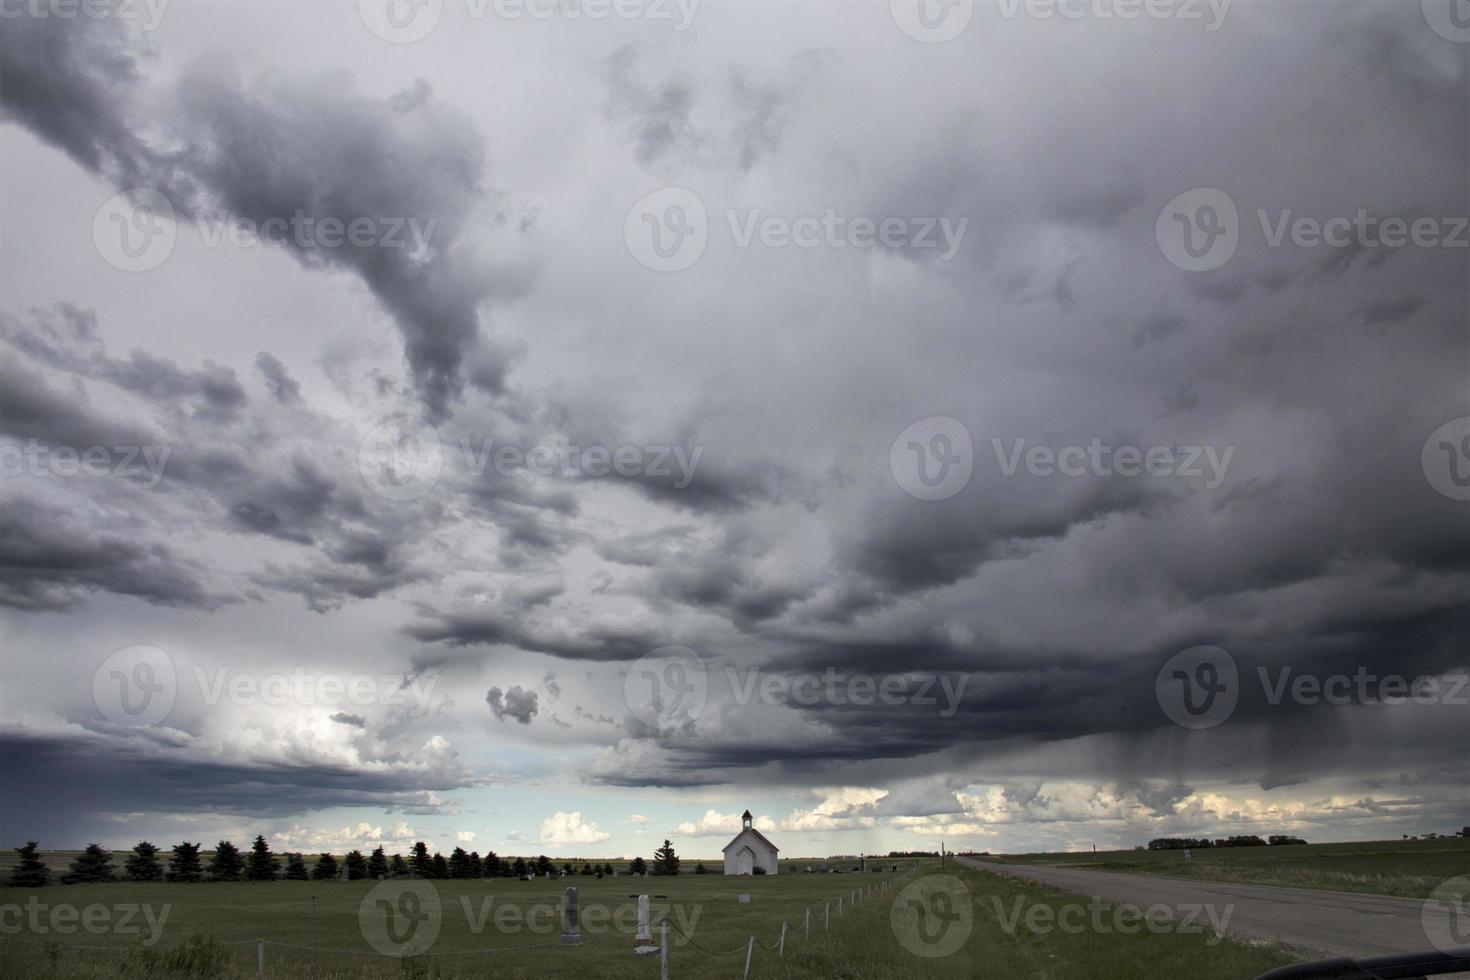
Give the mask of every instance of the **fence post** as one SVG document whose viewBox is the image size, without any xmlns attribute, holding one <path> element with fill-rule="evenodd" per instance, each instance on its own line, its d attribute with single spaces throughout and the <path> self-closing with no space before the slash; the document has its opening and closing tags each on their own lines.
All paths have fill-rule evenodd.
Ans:
<svg viewBox="0 0 1470 980">
<path fill-rule="evenodd" d="M 830 928 L 830 903 L 827 903 L 824 909 L 824 931 Z"/>
<path fill-rule="evenodd" d="M 784 947 L 787 930 L 787 923 L 783 921 L 781 934 L 778 946 L 778 957 L 784 957 Z"/>
<path fill-rule="evenodd" d="M 668 941 L 668 928 L 669 922 L 667 916 L 661 920 L 661 926 L 660 975 L 660 980 L 669 980 Z"/>
<path fill-rule="evenodd" d="M 257 939 L 257 977 L 264 977 L 264 939 Z"/>
<path fill-rule="evenodd" d="M 743 976 L 743 980 L 748 980 L 749 976 L 752 959 L 755 940 L 753 934 L 749 939 L 747 951 L 747 957 Z"/>
<path fill-rule="evenodd" d="M 805 909 L 804 932 L 804 941 L 809 942 L 810 934 L 810 908 Z"/>
</svg>

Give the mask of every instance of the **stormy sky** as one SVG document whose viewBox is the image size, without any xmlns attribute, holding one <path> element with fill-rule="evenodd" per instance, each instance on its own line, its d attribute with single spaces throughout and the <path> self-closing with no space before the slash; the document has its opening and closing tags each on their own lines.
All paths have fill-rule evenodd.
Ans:
<svg viewBox="0 0 1470 980">
<path fill-rule="evenodd" d="M 586 857 L 646 854 L 666 835 L 687 855 L 714 856 L 746 807 L 788 856 L 947 846 L 997 851 L 1138 844 L 1157 836 L 1291 833 L 1324 841 L 1452 831 L 1466 824 L 1470 761 L 1470 30 L 1453 2 L 818 0 L 161 1 L 5 3 L 0 36 L 0 820 L 5 847 L 269 836 L 281 850 L 408 844 Z"/>
</svg>

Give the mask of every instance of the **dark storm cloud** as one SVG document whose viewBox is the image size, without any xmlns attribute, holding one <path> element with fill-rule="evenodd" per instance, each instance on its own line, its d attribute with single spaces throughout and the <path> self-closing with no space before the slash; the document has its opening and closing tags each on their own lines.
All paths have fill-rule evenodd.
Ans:
<svg viewBox="0 0 1470 980">
<path fill-rule="evenodd" d="M 596 545 L 599 556 L 610 562 L 641 567 L 654 567 L 669 559 L 696 528 L 692 525 L 684 524 L 664 527 L 654 531 L 634 532 L 602 538 Z"/>
<path fill-rule="evenodd" d="M 278 359 L 269 353 L 263 351 L 257 354 L 255 364 L 275 399 L 285 405 L 300 402 L 300 385 L 291 375 L 286 366 Z"/>
<path fill-rule="evenodd" d="M 0 433 L 81 451 L 89 447 L 143 447 L 161 467 L 156 474 L 145 469 L 146 456 L 121 473 L 153 491 L 153 496 L 127 499 L 134 511 L 130 547 L 86 576 L 87 589 L 64 589 L 48 600 L 73 605 L 92 590 L 146 595 L 153 588 L 182 602 L 211 608 L 221 601 L 196 562 L 183 563 L 177 574 L 166 571 L 175 554 L 171 544 L 147 545 L 146 527 L 178 524 L 258 535 L 311 549 L 299 564 L 273 559 L 248 578 L 260 587 L 299 594 L 311 609 L 324 612 L 435 576 L 412 555 L 420 531 L 443 516 L 433 509 L 390 507 L 367 493 L 340 444 L 349 436 L 302 403 L 283 364 L 271 357 L 264 370 L 282 384 L 293 414 L 286 425 L 273 419 L 271 403 L 251 406 L 229 370 L 213 365 L 195 371 L 138 350 L 125 360 L 110 356 L 96 335 L 96 318 L 88 311 L 64 304 L 23 317 L 0 316 L 0 337 L 14 353 L 0 349 Z M 81 518 L 53 523 L 45 540 L 69 554 L 100 546 Z M 57 480 L 53 487 L 81 497 L 64 505 L 73 514 L 119 502 L 107 500 L 107 486 Z M 140 400 L 102 411 L 92 406 L 92 394 L 111 386 Z M 153 586 L 130 575 L 147 556 L 163 570 Z M 47 381 L 42 366 L 60 372 L 73 395 Z M 94 491 L 102 495 L 94 506 L 85 500 Z M 200 584 L 179 588 L 181 577 Z"/>
<path fill-rule="evenodd" d="M 820 496 L 818 485 L 793 465 L 772 459 L 721 460 L 707 456 L 698 445 L 688 448 L 681 460 L 659 450 L 643 450 L 641 461 L 627 475 L 614 471 L 592 480 L 630 486 L 657 503 L 691 513 L 736 513 L 761 506 L 795 502 L 810 508 L 817 506 Z"/>
<path fill-rule="evenodd" d="M 48 445 L 69 447 L 79 450 L 94 446 L 134 446 L 155 445 L 156 438 L 140 427 L 136 428 L 102 416 L 63 392 L 53 389 L 36 373 L 29 370 L 15 357 L 0 352 L 0 432 L 18 439 L 35 439 Z"/>
<path fill-rule="evenodd" d="M 570 660 L 603 661 L 633 660 L 668 642 L 656 627 L 631 624 L 608 625 L 594 623 L 578 629 L 542 626 L 528 622 L 522 617 L 494 611 L 472 611 L 436 612 L 424 609 L 425 618 L 404 627 L 404 633 L 421 642 L 456 648 L 505 646 Z M 470 658 L 465 656 L 427 652 L 416 656 L 413 663 L 419 668 Z"/>
<path fill-rule="evenodd" d="M 504 692 L 498 686 L 488 689 L 485 699 L 493 715 L 502 722 L 510 718 L 523 725 L 528 725 L 538 712 L 538 694 L 534 691 L 527 691 L 517 685 Z"/>
<path fill-rule="evenodd" d="M 1375 301 L 1369 304 L 1363 314 L 1365 326 L 1384 329 L 1408 319 L 1425 305 L 1426 301 L 1423 296 L 1407 294 L 1402 296 Z"/>
<path fill-rule="evenodd" d="M 1137 348 L 1149 343 L 1159 343 L 1185 331 L 1188 325 L 1183 318 L 1165 313 L 1160 313 L 1152 316 L 1138 325 L 1133 334 L 1133 346 Z"/>
<path fill-rule="evenodd" d="M 1104 230 L 1112 227 L 1122 215 L 1145 200 L 1143 189 L 1136 184 L 1129 183 L 1106 187 L 1076 185 L 1061 190 L 1053 200 L 1051 216 L 1063 223 Z"/>
<path fill-rule="evenodd" d="M 677 475 L 538 480 L 447 473 L 425 500 L 393 507 L 366 494 L 350 474 L 354 439 L 308 409 L 283 361 L 261 354 L 262 397 L 249 399 L 230 366 L 181 367 L 156 354 L 106 355 L 91 317 L 71 308 L 3 328 L 16 355 L 71 378 L 7 371 L 11 436 L 65 439 L 116 431 L 187 433 L 156 501 L 181 511 L 180 542 L 226 530 L 297 558 L 265 561 L 246 581 L 299 594 L 319 612 L 463 572 L 447 591 L 483 605 L 438 597 L 405 626 L 415 667 L 480 664 L 522 651 L 592 662 L 627 662 L 670 642 L 695 644 L 713 663 L 786 674 L 829 669 L 968 683 L 951 716 L 922 704 L 778 703 L 735 710 L 718 698 L 693 722 L 665 732 L 630 719 L 588 778 L 616 785 L 878 785 L 864 780 L 928 780 L 925 792 L 885 801 L 884 816 L 955 814 L 955 789 L 1020 752 L 1042 759 L 1003 795 L 1023 810 L 1051 806 L 1037 772 L 1112 779 L 1145 812 L 1165 815 L 1199 785 L 1306 786 L 1327 775 L 1402 789 L 1344 806 L 1376 814 L 1417 806 L 1465 780 L 1463 713 L 1271 705 L 1253 683 L 1230 722 L 1212 735 L 1172 728 L 1155 700 L 1156 673 L 1171 653 L 1202 642 L 1226 647 L 1249 678 L 1259 668 L 1411 674 L 1463 666 L 1470 522 L 1424 479 L 1419 454 L 1430 431 L 1465 412 L 1464 259 L 1445 250 L 1268 248 L 1259 241 L 1258 206 L 1313 216 L 1464 213 L 1464 56 L 1427 29 L 1419 9 L 1346 4 L 1237 7 L 1241 30 L 1196 37 L 1161 24 L 1108 32 L 1059 59 L 1049 41 L 948 59 L 895 35 L 881 48 L 846 51 L 839 31 L 821 65 L 838 83 L 795 91 L 800 72 L 711 74 L 705 48 L 596 52 L 608 89 L 603 111 L 642 167 L 702 187 L 728 177 L 763 207 L 970 218 L 972 231 L 952 265 L 911 250 L 728 254 L 717 246 L 687 275 L 635 279 L 611 221 L 611 260 L 559 183 L 546 183 L 543 234 L 574 226 L 567 254 L 590 287 L 540 300 L 525 334 L 589 322 L 526 359 L 539 384 L 594 390 L 599 419 L 627 419 L 710 450 L 685 486 Z M 82 55 L 117 58 L 125 80 L 138 66 L 90 28 L 70 48 L 50 36 L 5 66 L 10 117 L 96 172 L 156 180 L 193 213 L 224 206 L 250 218 L 299 206 L 452 217 L 425 262 L 405 266 L 387 255 L 292 253 L 304 265 L 352 270 L 396 317 L 422 398 L 436 411 L 535 416 L 505 383 L 506 356 L 478 333 L 477 308 L 522 284 L 512 272 L 492 276 L 452 218 L 484 206 L 487 166 L 472 124 L 442 108 L 424 81 L 383 100 L 357 96 L 333 79 L 241 84 L 211 69 L 162 101 L 168 155 L 144 143 L 126 83 L 110 91 Z M 92 520 L 45 515 L 6 532 L 35 554 L 73 556 L 62 568 L 5 567 L 8 600 L 27 609 L 64 608 L 94 590 L 157 589 L 159 603 L 195 580 L 229 595 L 218 569 L 186 576 L 173 549 L 91 550 Z M 1235 464 L 1219 487 L 1150 479 L 996 477 L 990 436 L 1234 447 Z M 963 418 L 975 436 L 976 476 L 949 502 L 901 497 L 888 470 L 888 445 L 907 422 L 936 413 Z M 1186 275 L 1168 264 L 1154 239 L 1157 212 L 1176 193 L 1205 184 L 1227 187 L 1241 208 L 1242 246 L 1225 269 Z M 326 373 L 353 399 L 367 376 L 385 404 L 400 388 L 392 376 L 331 365 Z M 147 424 L 84 397 L 96 380 L 146 402 Z M 694 312 L 709 320 L 708 352 L 658 331 Z M 486 700 L 492 715 L 530 722 L 534 691 Z M 739 423 L 716 429 L 683 388 L 702 389 Z M 573 711 L 606 741 L 609 700 Z M 568 434 L 575 445 L 638 444 L 620 433 Z M 328 776 L 326 800 L 367 801 Z M 639 372 L 633 393 L 612 363 L 626 355 Z M 586 186 L 622 193 L 609 167 Z M 549 406 L 555 436 L 575 411 Z M 506 147 L 525 168 L 543 151 Z M 102 540 L 142 537 L 110 526 Z"/>
<path fill-rule="evenodd" d="M 10 728 L 0 733 L 0 759 L 4 759 L 6 792 L 0 795 L 0 823 L 17 836 L 56 840 L 83 834 L 111 814 L 148 813 L 164 805 L 174 814 L 198 815 L 218 813 L 264 819 L 294 816 L 327 807 L 358 806 L 419 813 L 446 809 L 445 804 L 434 802 L 434 793 L 472 786 L 473 780 L 456 765 L 337 765 L 283 757 L 278 761 L 213 759 L 200 752 L 187 735 L 144 729 L 127 729 L 109 733 L 75 728 L 50 731 Z M 45 811 L 35 809 L 35 800 L 46 799 Z"/>
<path fill-rule="evenodd" d="M 233 369 L 206 360 L 202 369 L 183 369 L 169 359 L 136 349 L 127 359 L 109 356 L 98 337 L 95 313 L 62 302 L 49 309 L 33 311 L 25 318 L 0 313 L 0 338 L 33 360 L 59 370 L 113 384 L 127 392 L 171 410 L 187 408 L 191 416 L 203 422 L 229 422 L 238 416 L 249 400 Z"/>
<path fill-rule="evenodd" d="M 63 148 L 85 167 L 110 176 L 118 187 L 155 186 L 186 216 L 241 216 L 258 224 L 304 215 L 349 223 L 359 218 L 422 230 L 422 242 L 397 237 L 403 248 L 346 241 L 341 248 L 319 248 L 285 235 L 285 248 L 306 267 L 346 269 L 358 275 L 397 323 L 418 388 L 431 417 L 444 418 L 465 387 L 465 365 L 473 361 L 475 384 L 495 392 L 504 386 L 505 356 L 479 335 L 479 304 L 521 291 L 525 274 L 486 262 L 462 234 L 485 189 L 485 153 L 473 125 L 461 114 L 437 105 L 421 85 L 413 99 L 376 100 L 355 94 L 331 77 L 242 85 L 214 64 L 194 66 L 179 84 L 166 124 L 186 137 L 181 149 L 153 150 L 128 119 L 139 72 L 129 41 L 114 19 L 22 18 L 8 22 L 3 93 L 6 116 Z"/>
<path fill-rule="evenodd" d="M 153 605 L 213 609 L 239 598 L 205 584 L 204 567 L 161 543 L 143 544 L 138 526 L 129 526 L 99 513 L 75 513 L 43 501 L 12 494 L 0 501 L 0 604 L 27 611 L 59 611 L 77 607 L 93 592 L 107 592 L 136 597 Z"/>
<path fill-rule="evenodd" d="M 140 50 L 119 30 L 115 19 L 89 17 L 70 18 L 7 17 L 7 29 L 0 38 L 0 109 L 4 119 L 20 123 L 88 169 L 107 174 L 124 187 L 138 185 L 152 166 L 152 152 L 130 127 L 131 99 L 140 79 Z"/>
<path fill-rule="evenodd" d="M 881 606 L 896 597 L 956 583 L 971 576 L 985 561 L 1013 556 L 1033 544 L 1064 537 L 1072 528 L 1127 514 L 1160 515 L 1168 508 L 1169 492 L 1137 481 L 1098 478 L 1076 483 L 1060 492 L 1043 488 L 1036 494 L 1009 494 L 1005 507 L 983 502 L 978 510 L 965 494 L 931 508 L 914 507 L 911 500 L 879 502 L 857 536 L 841 543 L 839 555 L 845 564 L 867 581 L 854 581 L 855 590 L 839 613 L 839 619 L 859 610 Z"/>
<path fill-rule="evenodd" d="M 720 103 L 719 121 L 700 119 L 701 84 L 686 74 L 676 73 L 656 82 L 647 78 L 657 70 L 646 68 L 647 51 L 626 43 L 606 59 L 604 75 L 608 91 L 607 110 L 610 117 L 621 125 L 639 163 L 649 169 L 662 170 L 707 161 L 748 171 L 782 146 L 791 103 L 806 80 L 820 68 L 821 58 L 815 51 L 806 51 L 793 58 L 779 78 L 760 79 L 737 67 L 731 68 L 713 100 Z"/>
</svg>

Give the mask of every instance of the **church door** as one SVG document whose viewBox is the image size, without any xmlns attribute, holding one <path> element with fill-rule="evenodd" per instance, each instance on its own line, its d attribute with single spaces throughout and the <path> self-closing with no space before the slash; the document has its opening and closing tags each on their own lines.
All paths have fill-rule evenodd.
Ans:
<svg viewBox="0 0 1470 980">
<path fill-rule="evenodd" d="M 737 856 L 737 875 L 749 875 L 753 874 L 753 852 L 748 846 L 741 850 Z"/>
</svg>

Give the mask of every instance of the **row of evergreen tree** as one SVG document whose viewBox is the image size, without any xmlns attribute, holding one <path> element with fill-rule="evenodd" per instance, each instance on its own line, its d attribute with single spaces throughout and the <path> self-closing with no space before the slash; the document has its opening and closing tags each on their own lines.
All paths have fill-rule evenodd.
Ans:
<svg viewBox="0 0 1470 980">
<path fill-rule="evenodd" d="M 529 862 L 524 856 L 506 860 L 489 851 L 485 856 L 456 847 L 448 858 L 437 852 L 431 855 L 425 842 L 416 842 L 408 857 L 396 854 L 388 856 L 381 845 L 365 856 L 360 850 L 351 850 L 340 863 L 330 852 L 318 855 L 309 871 L 302 853 L 273 854 L 263 835 L 258 835 L 248 853 L 243 854 L 231 841 L 220 841 L 206 862 L 197 843 L 182 842 L 175 845 L 165 867 L 160 848 L 147 841 L 140 842 L 124 858 L 121 878 L 137 882 L 215 882 L 294 880 L 355 880 L 413 876 L 431 879 L 462 879 L 549 874 L 559 870 L 567 876 L 578 872 L 570 861 L 559 868 L 544 854 Z M 111 852 L 92 842 L 74 859 L 60 881 L 65 884 L 118 881 Z M 46 885 L 51 879 L 51 870 L 40 857 L 37 842 L 32 841 L 15 850 L 19 858 L 8 883 L 13 886 L 34 888 Z M 653 874 L 678 874 L 679 860 L 667 839 L 655 855 Z M 584 876 L 612 876 L 612 863 L 583 863 L 579 873 Z M 641 857 L 631 861 L 629 872 L 642 875 L 651 869 Z M 702 863 L 696 873 L 705 873 Z"/>
</svg>

